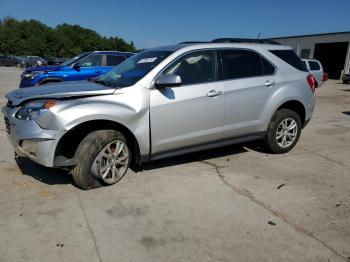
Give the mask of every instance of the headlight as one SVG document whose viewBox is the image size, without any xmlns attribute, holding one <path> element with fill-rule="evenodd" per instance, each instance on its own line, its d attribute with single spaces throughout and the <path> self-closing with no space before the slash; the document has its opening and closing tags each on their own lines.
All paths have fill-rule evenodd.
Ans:
<svg viewBox="0 0 350 262">
<path fill-rule="evenodd" d="M 33 120 L 44 114 L 46 112 L 52 107 L 56 105 L 59 102 L 56 100 L 37 100 L 28 103 L 22 106 L 19 110 L 16 115 L 17 119 L 24 120 Z"/>
<path fill-rule="evenodd" d="M 32 71 L 34 72 L 26 73 L 25 72 L 22 74 L 22 78 L 26 78 L 31 80 L 33 79 L 38 75 L 44 73 L 44 71 Z"/>
</svg>

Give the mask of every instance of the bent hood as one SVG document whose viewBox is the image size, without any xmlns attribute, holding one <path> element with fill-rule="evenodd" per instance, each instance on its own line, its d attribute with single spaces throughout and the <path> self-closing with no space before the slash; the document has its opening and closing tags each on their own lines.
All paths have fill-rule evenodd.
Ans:
<svg viewBox="0 0 350 262">
<path fill-rule="evenodd" d="M 54 83 L 41 86 L 37 87 L 32 87 L 20 89 L 15 90 L 7 94 L 6 97 L 10 102 L 14 106 L 18 105 L 27 100 L 46 98 L 60 98 L 90 96 L 111 94 L 115 92 L 115 88 L 105 86 L 97 84 L 93 82 L 83 81 L 79 81 L 75 82 L 70 82 Z"/>
</svg>

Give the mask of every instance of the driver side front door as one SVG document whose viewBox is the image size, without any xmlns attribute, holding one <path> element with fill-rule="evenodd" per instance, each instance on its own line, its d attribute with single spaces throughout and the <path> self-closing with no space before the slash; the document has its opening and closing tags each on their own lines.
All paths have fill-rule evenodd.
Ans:
<svg viewBox="0 0 350 262">
<path fill-rule="evenodd" d="M 211 142 L 219 141 L 222 135 L 224 123 L 224 88 L 223 83 L 217 81 L 217 60 L 215 51 L 196 51 L 183 56 L 173 62 L 164 70 L 163 74 L 173 74 L 181 76 L 182 84 L 178 87 L 170 87 L 159 90 L 154 88 L 150 92 L 150 117 L 152 149 L 152 158 L 155 159 L 157 154 L 161 154 L 170 151 L 179 150 L 194 146 L 199 146 L 207 144 Z"/>
<path fill-rule="evenodd" d="M 84 80 L 88 78 L 96 77 L 102 74 L 102 61 L 103 55 L 101 54 L 90 54 L 79 61 L 80 68 L 78 69 L 72 69 L 75 71 L 72 76 L 72 80 Z"/>
</svg>

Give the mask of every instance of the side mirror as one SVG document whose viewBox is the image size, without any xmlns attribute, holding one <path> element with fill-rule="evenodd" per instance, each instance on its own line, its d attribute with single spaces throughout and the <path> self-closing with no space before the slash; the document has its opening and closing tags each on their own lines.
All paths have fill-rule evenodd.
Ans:
<svg viewBox="0 0 350 262">
<path fill-rule="evenodd" d="M 177 75 L 173 74 L 171 75 L 163 75 L 158 78 L 155 83 L 155 87 L 158 89 L 162 89 L 168 87 L 174 87 L 181 86 L 181 77 Z"/>
<path fill-rule="evenodd" d="M 77 72 L 80 68 L 81 66 L 78 62 L 73 65 L 73 69 L 77 70 Z"/>
</svg>

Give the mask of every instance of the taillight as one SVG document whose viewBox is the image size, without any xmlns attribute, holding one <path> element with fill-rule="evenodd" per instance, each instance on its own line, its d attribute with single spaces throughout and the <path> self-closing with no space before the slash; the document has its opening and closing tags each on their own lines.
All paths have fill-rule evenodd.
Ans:
<svg viewBox="0 0 350 262">
<path fill-rule="evenodd" d="M 309 74 L 306 79 L 309 86 L 313 93 L 314 91 L 315 93 L 315 78 L 310 74 Z"/>
<path fill-rule="evenodd" d="M 322 79 L 322 81 L 327 81 L 329 78 L 328 73 L 324 73 Z"/>
</svg>

